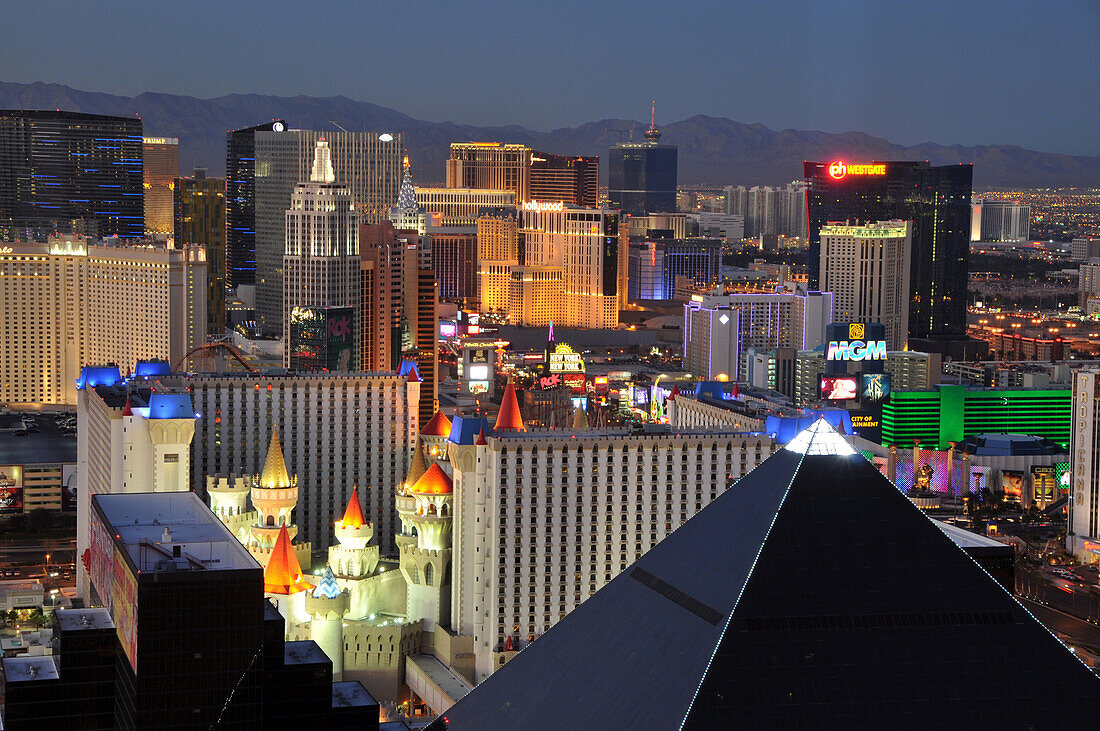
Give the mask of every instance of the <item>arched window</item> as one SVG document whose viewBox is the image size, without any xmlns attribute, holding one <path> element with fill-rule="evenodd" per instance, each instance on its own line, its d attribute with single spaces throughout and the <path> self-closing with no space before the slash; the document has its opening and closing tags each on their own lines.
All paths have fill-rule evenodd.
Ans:
<svg viewBox="0 0 1100 731">
<path fill-rule="evenodd" d="M 448 514 L 448 508 L 447 504 L 443 504 L 440 509 L 440 515 L 445 518 Z"/>
<path fill-rule="evenodd" d="M 434 570 L 432 564 L 426 564 L 424 573 L 425 581 L 425 585 L 429 586 L 433 586 L 433 578 Z"/>
<path fill-rule="evenodd" d="M 411 575 L 413 584 L 419 584 L 419 572 L 418 567 L 414 564 L 411 570 Z"/>
<path fill-rule="evenodd" d="M 436 515 L 437 513 L 436 507 L 433 503 L 429 503 L 427 510 L 427 515 L 432 516 Z"/>
<path fill-rule="evenodd" d="M 273 515 L 268 515 L 266 518 L 266 525 L 272 527 L 274 527 L 275 524 Z"/>
</svg>

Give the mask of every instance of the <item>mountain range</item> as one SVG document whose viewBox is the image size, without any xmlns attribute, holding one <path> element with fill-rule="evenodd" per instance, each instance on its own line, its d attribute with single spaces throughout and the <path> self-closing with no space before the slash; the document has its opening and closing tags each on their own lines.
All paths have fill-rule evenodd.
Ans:
<svg viewBox="0 0 1100 731">
<path fill-rule="evenodd" d="M 486 127 L 419 120 L 392 109 L 343 97 L 278 96 L 233 94 L 210 99 L 150 92 L 131 97 L 76 90 L 60 84 L 0 82 L 0 109 L 60 109 L 90 113 L 142 117 L 146 136 L 179 137 L 181 172 L 186 175 L 195 166 L 206 167 L 211 175 L 224 175 L 226 131 L 284 118 L 290 128 L 366 130 L 404 133 L 415 178 L 419 184 L 442 183 L 449 144 L 454 141 L 498 141 L 522 143 L 548 153 L 607 156 L 608 147 L 621 139 L 640 139 L 644 124 L 633 120 L 607 119 L 543 133 L 518 126 Z M 801 176 L 803 160 L 928 160 L 935 164 L 974 163 L 974 189 L 1022 187 L 1100 187 L 1100 156 L 1076 156 L 1040 152 L 1009 145 L 968 146 L 935 144 L 901 145 L 860 132 L 832 133 L 786 129 L 778 132 L 759 124 L 746 124 L 725 118 L 698 115 L 662 126 L 663 142 L 679 146 L 679 180 L 681 185 L 783 184 Z"/>
</svg>

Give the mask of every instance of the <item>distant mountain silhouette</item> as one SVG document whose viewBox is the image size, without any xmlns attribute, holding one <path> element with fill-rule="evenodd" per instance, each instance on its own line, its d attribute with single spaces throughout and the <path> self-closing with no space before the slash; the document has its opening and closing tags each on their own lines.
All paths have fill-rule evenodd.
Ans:
<svg viewBox="0 0 1100 731">
<path fill-rule="evenodd" d="M 207 167 L 211 175 L 224 175 L 226 131 L 283 117 L 291 128 L 367 130 L 404 132 L 417 183 L 442 182 L 449 143 L 456 141 L 502 141 L 524 143 L 547 152 L 607 156 L 608 147 L 621 139 L 618 130 L 633 128 L 638 140 L 644 123 L 611 118 L 541 133 L 518 126 L 487 127 L 418 120 L 391 109 L 342 97 L 284 97 L 234 94 L 211 99 L 147 92 L 133 98 L 76 90 L 60 84 L 23 84 L 0 82 L 0 109 L 60 109 L 112 115 L 140 115 L 147 135 L 179 137 L 182 172 L 187 175 L 193 166 Z M 783 184 L 801 176 L 801 161 L 840 158 L 854 160 L 929 160 L 937 165 L 973 161 L 975 188 L 996 187 L 1100 186 L 1100 156 L 1074 156 L 1033 151 L 1014 146 L 947 146 L 929 142 L 908 147 L 858 132 L 837 134 L 795 130 L 774 131 L 759 124 L 745 124 L 728 119 L 699 115 L 662 126 L 663 142 L 679 145 L 679 179 L 681 184 Z M 607 165 L 601 165 L 605 183 Z"/>
</svg>

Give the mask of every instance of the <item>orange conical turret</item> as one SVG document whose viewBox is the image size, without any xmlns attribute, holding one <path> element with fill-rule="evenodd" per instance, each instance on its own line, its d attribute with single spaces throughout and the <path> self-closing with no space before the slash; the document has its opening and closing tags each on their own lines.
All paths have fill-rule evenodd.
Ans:
<svg viewBox="0 0 1100 731">
<path fill-rule="evenodd" d="M 427 423 L 421 428 L 420 433 L 423 436 L 428 436 L 449 437 L 452 423 L 441 411 L 437 411 Z"/>
<path fill-rule="evenodd" d="M 450 477 L 440 468 L 438 464 L 433 463 L 419 480 L 408 490 L 413 493 L 428 494 L 449 494 L 453 492 L 453 483 Z"/>
<path fill-rule="evenodd" d="M 526 431 L 523 423 L 518 400 L 513 383 L 510 379 L 507 384 L 494 429 L 500 431 Z"/>
<path fill-rule="evenodd" d="M 281 528 L 271 555 L 264 572 L 264 592 L 269 593 L 290 595 L 312 588 L 310 584 L 303 580 L 299 561 L 291 545 L 285 525 Z"/>
<path fill-rule="evenodd" d="M 357 486 L 353 486 L 353 491 L 341 522 L 341 527 L 360 527 L 366 522 L 362 513 L 357 490 Z"/>
</svg>

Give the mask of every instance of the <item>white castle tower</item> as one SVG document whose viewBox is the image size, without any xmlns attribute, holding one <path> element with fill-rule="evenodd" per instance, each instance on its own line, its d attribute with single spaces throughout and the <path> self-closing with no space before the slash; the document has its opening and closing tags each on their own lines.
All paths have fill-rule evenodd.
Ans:
<svg viewBox="0 0 1100 731">
<path fill-rule="evenodd" d="M 314 590 L 306 593 L 304 597 L 304 610 L 310 617 L 310 636 L 332 661 L 333 682 L 342 681 L 344 654 L 343 623 L 349 608 L 349 591 L 340 589 L 330 567 L 326 567 L 322 580 Z"/>
<path fill-rule="evenodd" d="M 252 502 L 258 514 L 257 521 L 251 528 L 252 537 L 261 547 L 269 549 L 273 547 L 281 527 L 286 527 L 288 536 L 292 542 L 299 529 L 292 522 L 291 514 L 298 501 L 297 475 L 292 478 L 288 475 L 277 431 L 277 427 L 273 427 L 267 455 L 262 473 L 253 477 L 253 484 L 251 492 Z"/>
<path fill-rule="evenodd" d="M 354 488 L 343 518 L 335 523 L 335 534 L 339 545 L 329 547 L 328 566 L 339 585 L 347 589 L 349 597 L 348 615 L 354 618 L 367 617 L 380 583 L 366 580 L 374 575 L 379 562 L 379 547 L 371 543 L 374 532 L 374 526 L 364 519 L 359 501 L 357 487 Z"/>
<path fill-rule="evenodd" d="M 449 614 L 450 593 L 451 534 L 453 510 L 453 486 L 451 478 L 434 461 L 422 475 L 398 496 L 399 512 L 402 524 L 402 535 L 398 537 L 400 556 L 400 568 L 407 584 L 407 616 L 423 618 L 426 629 L 431 629 Z M 413 459 L 424 459 L 418 449 Z M 408 535 L 408 526 L 415 530 L 415 536 Z"/>
</svg>

